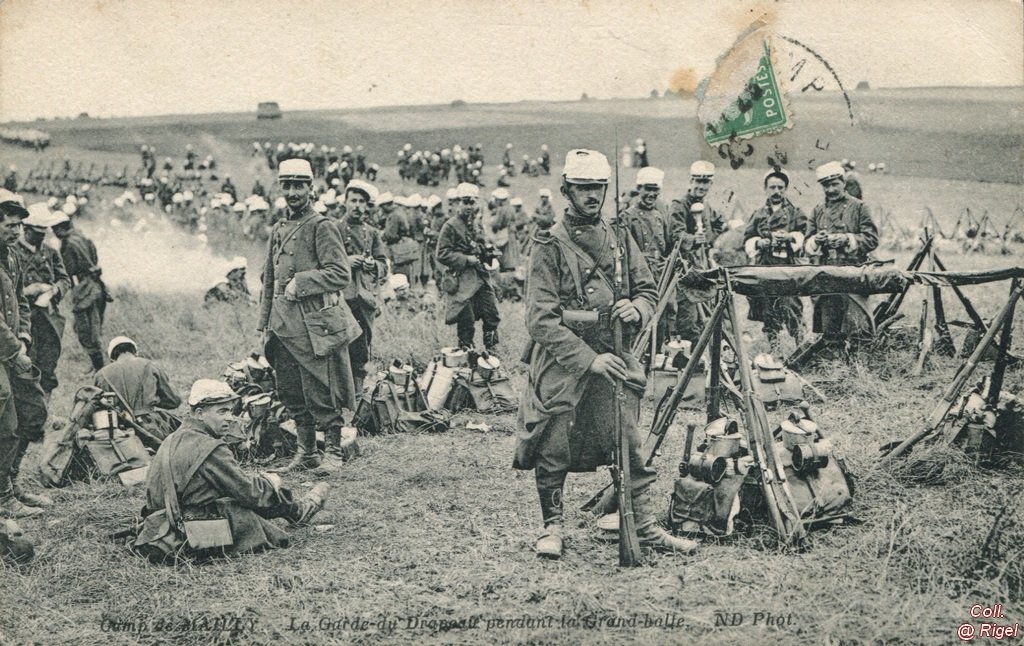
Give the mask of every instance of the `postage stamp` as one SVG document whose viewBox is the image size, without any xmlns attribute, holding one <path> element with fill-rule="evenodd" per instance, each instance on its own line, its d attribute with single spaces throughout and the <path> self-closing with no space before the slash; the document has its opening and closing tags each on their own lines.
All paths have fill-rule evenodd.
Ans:
<svg viewBox="0 0 1024 646">
<path fill-rule="evenodd" d="M 759 136 L 777 133 L 792 126 L 791 114 L 779 77 L 776 73 L 769 39 L 762 39 L 762 50 L 753 75 L 747 78 L 735 98 L 718 114 L 716 120 L 704 121 L 704 137 L 706 142 L 713 146 L 723 142 L 754 138 Z M 734 48 L 729 55 L 741 54 L 743 48 Z"/>
</svg>

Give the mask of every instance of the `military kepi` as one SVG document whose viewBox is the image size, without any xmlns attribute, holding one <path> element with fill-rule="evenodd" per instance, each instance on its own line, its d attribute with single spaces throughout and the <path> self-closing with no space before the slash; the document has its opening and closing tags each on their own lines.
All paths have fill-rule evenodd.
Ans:
<svg viewBox="0 0 1024 646">
<path fill-rule="evenodd" d="M 836 161 L 831 161 L 816 168 L 816 178 L 819 183 L 824 183 L 832 180 L 836 178 L 845 178 L 845 170 L 841 163 Z"/>
<path fill-rule="evenodd" d="M 280 162 L 278 171 L 278 179 L 280 182 L 289 181 L 302 181 L 313 182 L 313 172 L 309 161 L 302 159 L 289 159 Z"/>
<path fill-rule="evenodd" d="M 574 149 L 567 153 L 562 175 L 564 180 L 569 183 L 580 184 L 608 184 L 611 174 L 611 167 L 605 155 L 597 151 L 582 149 Z"/>
</svg>

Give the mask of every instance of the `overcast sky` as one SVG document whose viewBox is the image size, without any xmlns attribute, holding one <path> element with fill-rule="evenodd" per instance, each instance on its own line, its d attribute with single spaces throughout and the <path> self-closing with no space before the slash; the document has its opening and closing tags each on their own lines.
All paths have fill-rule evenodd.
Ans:
<svg viewBox="0 0 1024 646">
<path fill-rule="evenodd" d="M 520 0 L 394 0 L 378 2 L 340 2 L 197 0 L 2 0 L 0 7 L 0 121 L 79 114 L 110 116 L 251 110 L 262 100 L 278 100 L 284 110 L 434 103 L 578 98 L 583 91 L 595 97 L 646 95 L 652 88 L 665 89 L 676 71 L 691 68 L 698 78 L 710 74 L 717 58 L 757 16 L 766 16 L 777 33 L 799 39 L 824 55 L 848 85 L 867 79 L 873 87 L 956 85 L 991 86 L 1024 84 L 1024 16 L 1020 0 L 791 0 L 750 2 L 593 0 L 532 2 Z"/>
</svg>

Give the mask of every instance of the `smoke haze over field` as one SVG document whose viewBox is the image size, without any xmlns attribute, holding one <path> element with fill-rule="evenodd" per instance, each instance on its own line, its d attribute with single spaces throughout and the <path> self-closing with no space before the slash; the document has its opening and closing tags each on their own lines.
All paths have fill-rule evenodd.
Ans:
<svg viewBox="0 0 1024 646">
<path fill-rule="evenodd" d="M 384 3 L 163 0 L 84 2 L 73 0 L 7 0 L 0 5 L 0 120 L 77 115 L 114 116 L 254 110 L 258 101 L 277 100 L 285 111 L 451 102 L 506 102 L 526 99 L 575 100 L 585 93 L 592 97 L 640 97 L 671 86 L 689 92 L 746 29 L 758 21 L 819 51 L 851 87 L 865 79 L 873 86 L 1007 86 L 1024 84 L 1022 4 L 1012 0 L 863 0 L 855 3 L 836 0 L 749 0 L 727 3 L 669 0 L 627 4 L 617 0 L 564 1 L 511 0 L 502 4 L 477 0 L 394 0 Z"/>
<path fill-rule="evenodd" d="M 198 302 L 215 281 L 223 280 L 229 268 L 229 258 L 218 255 L 201 237 L 189 233 L 155 214 L 144 213 L 137 221 L 129 223 L 114 217 L 102 216 L 103 224 L 93 221 L 79 224 L 85 234 L 96 244 L 105 282 L 112 288 L 124 288 L 151 293 L 184 293 L 197 295 Z M 247 272 L 250 290 L 258 289 L 258 280 L 254 279 L 255 269 L 251 266 Z M 53 244 L 52 235 L 47 240 Z"/>
</svg>

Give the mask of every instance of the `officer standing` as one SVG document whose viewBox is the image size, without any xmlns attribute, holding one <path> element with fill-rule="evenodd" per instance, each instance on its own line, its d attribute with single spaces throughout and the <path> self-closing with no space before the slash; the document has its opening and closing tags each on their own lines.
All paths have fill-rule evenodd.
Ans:
<svg viewBox="0 0 1024 646">
<path fill-rule="evenodd" d="M 562 493 L 567 472 L 589 471 L 608 463 L 615 450 L 616 405 L 624 406 L 623 429 L 628 438 L 637 533 L 643 545 L 684 552 L 695 550 L 697 543 L 671 536 L 656 524 L 657 504 L 650 486 L 657 476 L 639 455 L 638 408 L 646 381 L 640 366 L 630 355 L 618 356 L 613 352 L 612 319 L 621 318 L 628 338 L 654 314 L 656 284 L 630 235 L 600 218 L 611 172 L 606 156 L 593 150 L 570 150 L 564 164 L 561 192 L 570 204 L 562 220 L 534 241 L 527 275 L 526 326 L 531 339 L 529 381 L 520 405 L 514 468 L 535 470 L 545 531 L 534 547 L 538 555 L 558 559 L 562 552 Z M 620 269 L 629 292 L 622 295 L 612 281 Z M 625 400 L 616 403 L 614 380 L 623 380 Z"/>
<path fill-rule="evenodd" d="M 483 250 L 483 237 L 477 221 L 480 211 L 479 202 L 479 188 L 472 184 L 462 183 L 455 189 L 461 205 L 458 215 L 448 219 L 440 230 L 436 254 L 437 263 L 447 268 L 446 274 L 438 284 L 446 299 L 445 324 L 456 324 L 458 342 L 461 347 L 474 347 L 475 321 L 482 320 L 484 346 L 488 350 L 495 350 L 498 343 L 498 328 L 500 317 L 489 269 L 483 262 L 489 259 L 481 257 Z"/>
<path fill-rule="evenodd" d="M 262 334 L 264 354 L 275 371 L 278 395 L 296 425 L 298 445 L 293 460 L 279 472 L 318 467 L 321 462 L 316 445 L 316 432 L 319 428 L 330 438 L 343 427 L 342 408 L 354 409 L 355 393 L 347 346 L 359 333 L 341 293 L 351 281 L 350 264 L 336 226 L 330 219 L 315 212 L 311 204 L 313 173 L 308 160 L 290 159 L 279 163 L 278 177 L 287 205 L 286 217 L 275 224 L 270 235 L 263 275 L 258 331 Z"/>
<path fill-rule="evenodd" d="M 701 263 L 699 250 L 709 248 L 726 227 L 724 217 L 704 202 L 713 182 L 716 167 L 710 162 L 700 160 L 693 163 L 690 168 L 690 185 L 688 191 L 681 199 L 673 201 L 669 221 L 670 244 L 679 246 L 682 257 L 692 267 Z M 697 306 L 686 297 L 686 290 L 680 286 L 677 291 L 675 334 L 684 340 L 696 342 L 700 333 Z"/>
<path fill-rule="evenodd" d="M 845 172 L 841 163 L 833 161 L 816 168 L 816 177 L 824 192 L 825 201 L 814 208 L 807 228 L 805 250 L 815 263 L 825 265 L 859 265 L 868 261 L 868 254 L 878 246 L 878 231 L 868 206 L 846 192 Z M 872 328 L 872 318 L 866 297 L 852 294 L 840 294 L 816 297 L 813 330 L 824 335 L 826 345 L 833 350 L 844 351 L 850 336 L 870 335 Z"/>
<path fill-rule="evenodd" d="M 24 275 L 24 292 L 30 304 L 32 341 L 28 355 L 41 372 L 40 383 L 47 397 L 57 386 L 56 370 L 61 351 L 61 341 L 66 321 L 59 311 L 59 304 L 71 288 L 71 282 L 59 253 L 44 242 L 48 228 L 68 220 L 63 212 L 51 212 L 44 202 L 28 206 L 29 216 L 23 222 L 22 236 L 13 248 L 18 256 Z"/>
<path fill-rule="evenodd" d="M 796 264 L 797 257 L 802 253 L 807 225 L 807 218 L 803 211 L 787 199 L 786 193 L 790 180 L 788 175 L 782 170 L 773 170 L 765 175 L 763 183 L 767 198 L 765 204 L 753 213 L 744 232 L 744 247 L 748 256 L 754 264 L 771 266 Z M 803 339 L 803 306 L 799 297 L 791 296 L 773 297 L 750 297 L 749 320 L 763 322 L 763 330 L 768 341 L 773 347 L 777 345 L 779 332 L 785 328 L 798 345 Z"/>
</svg>

